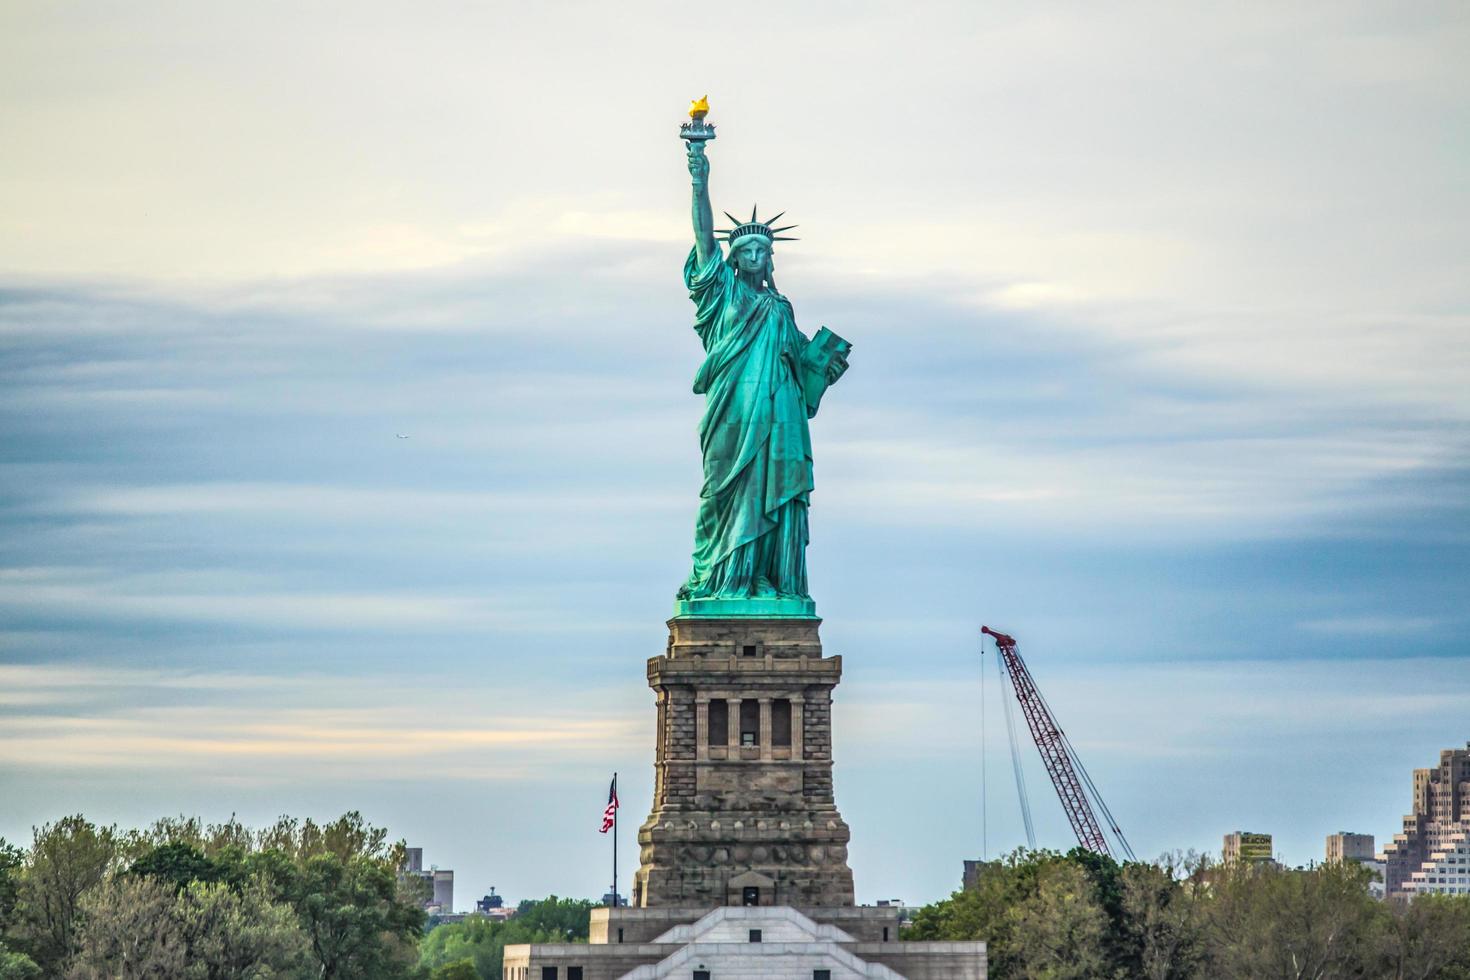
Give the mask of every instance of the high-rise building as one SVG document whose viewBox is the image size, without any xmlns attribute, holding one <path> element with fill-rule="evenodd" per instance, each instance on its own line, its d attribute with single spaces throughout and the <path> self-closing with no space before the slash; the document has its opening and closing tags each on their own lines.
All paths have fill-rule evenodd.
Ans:
<svg viewBox="0 0 1470 980">
<path fill-rule="evenodd" d="M 1406 897 L 1427 892 L 1470 894 L 1470 743 L 1465 748 L 1443 750 L 1437 768 L 1415 769 L 1413 776 L 1413 812 L 1404 817 L 1403 830 L 1387 844 L 1380 858 L 1385 864 L 1385 888 L 1389 897 Z"/>
<path fill-rule="evenodd" d="M 1222 853 L 1224 863 L 1232 864 L 1238 861 L 1267 862 L 1273 860 L 1273 840 L 1271 834 L 1245 831 L 1238 831 L 1224 835 Z"/>
<path fill-rule="evenodd" d="M 1326 863 L 1337 864 L 1349 861 L 1373 861 L 1375 856 L 1375 841 L 1373 835 L 1354 833 L 1344 831 L 1329 835 L 1326 839 Z"/>
<path fill-rule="evenodd" d="M 1470 895 L 1470 830 L 1463 830 L 1451 835 L 1443 845 L 1431 852 L 1427 861 L 1402 884 L 1403 893 L 1412 895 L 1430 893 Z"/>
</svg>

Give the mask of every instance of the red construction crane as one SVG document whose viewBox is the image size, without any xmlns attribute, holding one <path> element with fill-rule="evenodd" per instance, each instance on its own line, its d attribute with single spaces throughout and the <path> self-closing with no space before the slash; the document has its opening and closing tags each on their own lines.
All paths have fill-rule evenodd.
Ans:
<svg viewBox="0 0 1470 980">
<path fill-rule="evenodd" d="M 994 638 L 1001 655 L 1001 661 L 1029 726 L 1031 734 L 1077 838 L 1082 846 L 1099 854 L 1111 856 L 1112 852 L 1090 800 L 1095 801 L 1107 820 L 1110 829 L 1128 860 L 1133 858 L 1132 851 L 1065 735 L 1058 725 L 1017 650 L 1016 639 L 1006 634 L 982 625 L 981 632 Z"/>
</svg>

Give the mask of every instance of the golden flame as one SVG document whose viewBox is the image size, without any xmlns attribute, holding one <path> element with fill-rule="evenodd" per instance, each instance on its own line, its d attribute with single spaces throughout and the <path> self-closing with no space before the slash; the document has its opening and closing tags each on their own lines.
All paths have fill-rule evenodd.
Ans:
<svg viewBox="0 0 1470 980">
<path fill-rule="evenodd" d="M 700 99 L 692 101 L 689 113 L 690 117 L 697 121 L 703 120 L 709 110 L 707 95 L 703 95 Z"/>
</svg>

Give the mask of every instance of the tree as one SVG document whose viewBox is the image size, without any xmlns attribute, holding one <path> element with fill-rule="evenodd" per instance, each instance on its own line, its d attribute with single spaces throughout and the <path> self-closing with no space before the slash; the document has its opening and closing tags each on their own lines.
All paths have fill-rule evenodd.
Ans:
<svg viewBox="0 0 1470 980">
<path fill-rule="evenodd" d="M 350 811 L 331 823 L 319 825 L 309 818 L 303 821 L 283 815 L 274 825 L 256 836 L 256 846 L 261 850 L 278 850 L 299 860 L 322 854 L 334 854 L 345 862 L 360 856 L 394 863 L 395 868 L 401 861 L 401 843 L 389 844 L 386 829 L 369 826 L 358 811 Z"/>
<path fill-rule="evenodd" d="M 1109 920 L 1095 893 L 1094 885 L 1085 871 L 1073 861 L 1052 863 L 1042 868 L 1037 878 L 1037 890 L 1028 900 L 1011 909 L 1008 915 L 1013 921 L 1010 943 L 1004 953 L 1014 964 L 1007 975 L 1031 980 L 1090 980 L 1111 975 L 1104 943 Z"/>
<path fill-rule="evenodd" d="M 29 953 L 47 976 L 59 976 L 74 946 L 78 915 L 84 894 L 100 884 L 113 861 L 116 850 L 115 833 L 109 828 L 98 828 L 79 815 L 73 815 L 36 829 L 17 900 L 18 933 Z"/>
<path fill-rule="evenodd" d="M 1069 932 L 1094 936 L 1092 944 L 1078 950 L 1079 962 L 1097 965 L 1100 977 L 1114 973 L 1108 914 L 1098 894 L 1121 895 L 1116 862 L 1075 849 L 1068 854 L 1020 849 L 982 866 L 973 888 L 954 893 L 950 898 L 919 910 L 904 937 L 912 939 L 986 941 L 991 975 L 994 980 L 1036 976 L 1073 976 L 1074 965 L 1054 954 L 1050 943 Z"/>
<path fill-rule="evenodd" d="M 40 975 L 40 969 L 30 957 L 7 948 L 5 937 L 11 926 L 15 916 L 24 866 L 24 854 L 0 837 L 0 980 L 32 980 Z"/>
<path fill-rule="evenodd" d="M 23 954 L 7 950 L 0 946 L 0 980 L 38 980 L 41 976 L 41 970 L 31 958 Z"/>
<path fill-rule="evenodd" d="M 143 877 L 120 875 L 89 891 L 82 904 L 84 917 L 77 934 L 77 950 L 65 975 L 70 980 L 138 980 L 183 977 L 187 959 L 184 935 L 174 914 L 174 890 L 167 883 Z"/>
<path fill-rule="evenodd" d="M 149 877 L 172 885 L 177 893 L 193 882 L 212 882 L 220 880 L 224 871 L 194 846 L 183 842 L 170 842 L 154 848 L 132 863 L 128 870 L 130 874 Z"/>
<path fill-rule="evenodd" d="M 320 980 L 376 980 L 396 977 L 415 961 L 425 918 L 423 910 L 398 901 L 396 874 L 387 861 L 358 856 L 347 860 L 329 851 L 309 857 L 297 871 L 287 889 L 286 897 L 296 913 L 320 968 Z"/>
<path fill-rule="evenodd" d="M 1361 975 L 1365 970 L 1374 923 L 1383 908 L 1366 893 L 1366 872 L 1354 865 L 1326 865 L 1309 871 L 1289 870 L 1273 865 L 1252 866 L 1243 864 L 1221 868 L 1214 876 L 1208 903 L 1213 965 L 1212 976 L 1250 980 L 1263 977 L 1304 980 Z"/>
<path fill-rule="evenodd" d="M 9 844 L 4 838 L 0 838 L 0 937 L 10 927 L 17 903 L 20 884 L 24 866 L 24 854 L 18 849 Z"/>
<path fill-rule="evenodd" d="M 975 887 L 956 892 L 948 899 L 920 909 L 904 937 L 917 940 L 987 941 L 991 965 L 989 974 L 996 980 L 1003 980 L 1012 975 L 1008 971 L 1009 962 L 1003 954 L 1010 944 L 1014 922 L 1009 916 L 1010 910 L 1036 893 L 1038 873 L 1042 867 L 1063 859 L 1055 852 L 1018 849 L 1002 858 L 983 864 L 976 877 Z"/>
<path fill-rule="evenodd" d="M 526 928 L 560 938 L 554 941 L 584 941 L 588 938 L 591 910 L 599 904 L 588 900 L 564 899 L 552 895 L 541 901 L 523 901 L 519 903 L 517 913 L 512 921 Z"/>
<path fill-rule="evenodd" d="M 430 980 L 482 980 L 481 975 L 476 969 L 471 959 L 462 959 L 439 967 L 430 974 Z"/>
<path fill-rule="evenodd" d="M 1427 894 L 1410 901 L 1392 902 L 1390 914 L 1382 918 L 1374 946 L 1377 954 L 1376 975 L 1395 980 L 1470 980 L 1470 897 Z"/>
<path fill-rule="evenodd" d="M 238 891 L 223 883 L 210 884 L 195 881 L 177 895 L 174 911 L 184 938 L 188 966 L 185 976 L 192 980 L 252 980 L 298 974 L 310 959 L 307 939 L 290 907 L 271 902 L 264 885 L 258 881 Z"/>
<path fill-rule="evenodd" d="M 478 976 L 487 980 L 499 980 L 503 972 L 503 953 L 505 946 L 526 943 L 558 943 L 586 941 L 590 911 L 597 904 L 586 900 L 564 899 L 551 896 L 541 901 L 526 900 L 519 904 L 517 914 L 509 920 L 499 921 L 470 916 L 461 922 L 436 926 L 424 938 L 420 946 L 419 964 L 424 969 L 436 971 L 466 960 L 472 963 Z"/>
<path fill-rule="evenodd" d="M 1200 898 L 1205 884 L 1201 875 L 1203 861 L 1195 857 L 1165 856 L 1158 864 L 1128 863 L 1121 871 L 1123 923 L 1137 956 L 1137 975 L 1150 980 L 1188 980 L 1201 974 L 1207 955 L 1204 912 Z"/>
</svg>

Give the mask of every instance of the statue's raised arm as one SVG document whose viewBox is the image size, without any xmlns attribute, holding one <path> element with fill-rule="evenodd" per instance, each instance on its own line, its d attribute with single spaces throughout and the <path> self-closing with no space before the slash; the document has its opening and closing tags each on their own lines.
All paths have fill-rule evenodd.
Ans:
<svg viewBox="0 0 1470 980">
<path fill-rule="evenodd" d="M 697 257 L 700 267 L 704 267 L 718 250 L 714 232 L 712 211 L 708 183 L 710 165 L 703 142 L 691 141 L 687 144 L 688 166 L 692 181 L 692 219 Z"/>
<path fill-rule="evenodd" d="M 681 126 L 680 137 L 686 141 L 689 171 L 692 179 L 692 219 L 698 268 L 705 268 L 712 256 L 718 255 L 708 184 L 710 166 L 706 151 L 706 143 L 715 138 L 715 126 L 704 122 L 709 110 L 707 95 L 691 102 L 690 121 Z"/>
</svg>

